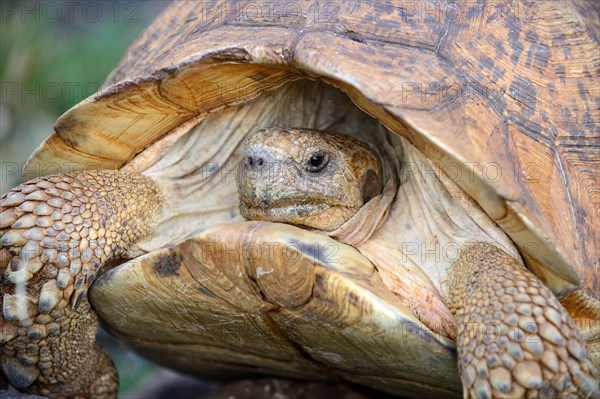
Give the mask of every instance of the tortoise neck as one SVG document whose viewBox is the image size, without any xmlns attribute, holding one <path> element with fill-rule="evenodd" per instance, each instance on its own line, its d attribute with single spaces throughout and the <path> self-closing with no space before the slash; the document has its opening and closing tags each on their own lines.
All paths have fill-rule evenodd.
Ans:
<svg viewBox="0 0 600 399">
<path fill-rule="evenodd" d="M 359 209 L 354 215 L 341 225 L 335 229 L 330 231 L 324 231 L 324 233 L 340 241 L 350 245 L 357 246 L 369 240 L 376 230 L 383 225 L 388 216 L 397 193 L 398 183 L 397 179 L 398 163 L 397 158 L 388 149 L 384 149 L 382 153 L 378 151 L 382 169 L 383 180 L 384 184 L 382 192 L 378 195 L 372 198 Z"/>
</svg>

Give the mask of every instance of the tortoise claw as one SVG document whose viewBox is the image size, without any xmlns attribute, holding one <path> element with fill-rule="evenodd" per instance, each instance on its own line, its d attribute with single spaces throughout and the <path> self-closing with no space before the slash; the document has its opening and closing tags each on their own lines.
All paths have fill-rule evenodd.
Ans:
<svg viewBox="0 0 600 399">
<path fill-rule="evenodd" d="M 1 361 L 3 371 L 13 386 L 19 389 L 23 389 L 29 387 L 34 382 L 35 382 L 39 374 L 39 370 L 34 366 L 25 366 L 15 358 L 10 358 L 6 356 L 2 356 Z"/>
</svg>

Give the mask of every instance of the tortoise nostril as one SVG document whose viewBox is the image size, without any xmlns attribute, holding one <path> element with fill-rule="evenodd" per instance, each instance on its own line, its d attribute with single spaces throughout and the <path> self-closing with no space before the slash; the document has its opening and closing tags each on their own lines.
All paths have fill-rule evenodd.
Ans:
<svg viewBox="0 0 600 399">
<path fill-rule="evenodd" d="M 264 162 L 264 158 L 260 156 L 248 156 L 247 159 L 247 163 L 246 161 L 247 166 L 252 167 L 257 167 L 263 166 Z"/>
</svg>

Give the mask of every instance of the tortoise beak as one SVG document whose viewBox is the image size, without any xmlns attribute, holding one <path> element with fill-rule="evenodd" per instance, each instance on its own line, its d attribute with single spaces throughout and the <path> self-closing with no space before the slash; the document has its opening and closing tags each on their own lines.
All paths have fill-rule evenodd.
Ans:
<svg viewBox="0 0 600 399">
<path fill-rule="evenodd" d="M 237 180 L 239 194 L 241 203 L 249 207 L 256 208 L 268 208 L 273 200 L 273 184 L 278 174 L 274 173 L 276 169 L 284 169 L 278 166 L 278 162 L 266 151 L 260 148 L 251 148 L 245 151 L 242 162 L 238 167 Z"/>
</svg>

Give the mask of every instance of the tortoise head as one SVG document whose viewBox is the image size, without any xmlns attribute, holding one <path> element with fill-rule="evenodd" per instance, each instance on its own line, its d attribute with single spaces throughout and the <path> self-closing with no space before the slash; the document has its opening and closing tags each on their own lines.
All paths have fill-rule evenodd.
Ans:
<svg viewBox="0 0 600 399">
<path fill-rule="evenodd" d="M 352 137 L 336 133 L 309 129 L 268 128 L 257 131 L 246 139 L 243 158 L 238 168 L 237 183 L 240 201 L 240 212 L 246 219 L 276 221 L 325 230 L 334 230 L 351 217 L 368 201 L 382 192 L 382 171 L 380 159 L 366 144 Z"/>
</svg>

